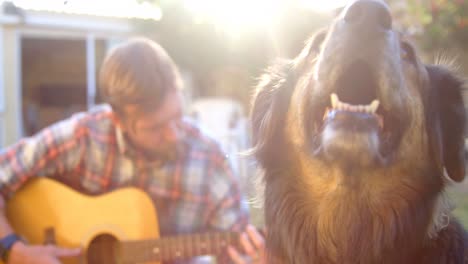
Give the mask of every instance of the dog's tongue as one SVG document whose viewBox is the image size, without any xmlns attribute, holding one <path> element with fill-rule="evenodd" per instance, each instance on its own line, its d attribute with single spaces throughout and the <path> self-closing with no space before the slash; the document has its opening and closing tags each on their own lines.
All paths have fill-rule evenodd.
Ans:
<svg viewBox="0 0 468 264">
<path fill-rule="evenodd" d="M 333 123 L 336 129 L 342 128 L 341 129 L 349 130 L 350 133 L 357 132 L 361 130 L 366 131 L 369 129 L 374 128 L 383 129 L 383 120 L 379 115 L 363 112 L 356 112 L 352 111 L 340 110 L 333 109 L 327 111 L 324 117 L 324 125 L 328 124 Z"/>
</svg>

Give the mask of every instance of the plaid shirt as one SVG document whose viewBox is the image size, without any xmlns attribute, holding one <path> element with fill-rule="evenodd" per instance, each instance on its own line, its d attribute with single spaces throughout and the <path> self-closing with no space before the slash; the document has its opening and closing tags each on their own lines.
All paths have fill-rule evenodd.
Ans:
<svg viewBox="0 0 468 264">
<path fill-rule="evenodd" d="M 52 177 L 86 193 L 93 194 L 100 194 L 125 186 L 136 186 L 145 190 L 153 200 L 158 211 L 161 236 L 215 230 L 226 230 L 239 231 L 243 230 L 248 220 L 248 206 L 240 191 L 238 179 L 232 172 L 227 159 L 216 142 L 204 135 L 197 127 L 187 120 L 182 121 L 180 127 L 182 134 L 179 151 L 170 159 L 165 160 L 149 161 L 127 143 L 119 127 L 109 106 L 102 105 L 92 109 L 88 112 L 75 114 L 70 118 L 48 127 L 32 137 L 26 138 L 14 145 L 3 150 L 0 154 L 0 192 L 7 199 L 30 178 L 44 176 Z"/>
</svg>

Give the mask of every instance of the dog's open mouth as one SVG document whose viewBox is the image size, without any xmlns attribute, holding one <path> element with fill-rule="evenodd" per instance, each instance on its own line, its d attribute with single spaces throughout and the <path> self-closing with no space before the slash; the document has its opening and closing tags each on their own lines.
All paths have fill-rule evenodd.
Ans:
<svg viewBox="0 0 468 264">
<path fill-rule="evenodd" d="M 322 136 L 326 132 L 330 135 L 332 135 L 335 146 L 344 146 L 339 152 L 345 152 L 350 150 L 351 146 L 357 148 L 361 147 L 360 151 L 366 150 L 358 144 L 366 145 L 369 148 L 376 149 L 380 156 L 387 156 L 395 146 L 401 133 L 396 126 L 397 117 L 387 110 L 382 105 L 382 99 L 379 97 L 381 85 L 376 77 L 376 72 L 367 63 L 358 60 L 348 66 L 346 70 L 340 76 L 331 90 L 330 88 L 329 102 L 322 111 L 323 115 L 321 128 Z M 373 143 L 368 140 L 376 141 L 375 146 L 369 147 Z M 340 143 L 342 141 L 347 143 Z"/>
<path fill-rule="evenodd" d="M 358 119 L 367 119 L 371 122 L 375 122 L 382 130 L 384 123 L 384 118 L 380 115 L 376 113 L 380 103 L 377 99 L 373 100 L 370 104 L 364 105 L 355 105 L 340 101 L 339 96 L 335 93 L 330 94 L 331 108 L 327 108 L 325 112 L 323 120 L 326 122 L 335 119 L 338 115 L 348 116 L 349 120 L 353 118 L 353 116 Z"/>
<path fill-rule="evenodd" d="M 338 78 L 330 95 L 330 104 L 326 107 L 323 118 L 324 125 L 330 122 L 336 122 L 345 129 L 353 128 L 350 132 L 364 131 L 366 129 L 373 129 L 375 127 L 383 131 L 385 119 L 383 108 L 379 106 L 381 102 L 378 97 L 378 93 L 379 85 L 374 72 L 367 63 L 357 60 L 349 65 L 345 71 Z"/>
</svg>

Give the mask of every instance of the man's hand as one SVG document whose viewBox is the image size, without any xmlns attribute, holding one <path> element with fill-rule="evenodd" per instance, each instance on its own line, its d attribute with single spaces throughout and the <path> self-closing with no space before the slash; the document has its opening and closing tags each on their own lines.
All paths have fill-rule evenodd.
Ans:
<svg viewBox="0 0 468 264">
<path fill-rule="evenodd" d="M 249 263 L 262 264 L 266 264 L 265 255 L 265 242 L 263 236 L 258 232 L 256 228 L 251 225 L 249 225 L 246 230 L 246 231 L 241 234 L 240 240 L 244 250 L 248 256 L 245 256 L 238 252 L 237 250 L 230 246 L 228 248 L 228 254 L 235 264 L 245 264 Z"/>
<path fill-rule="evenodd" d="M 74 257 L 80 255 L 81 252 L 80 249 L 69 249 L 57 247 L 58 246 L 48 245 L 43 246 L 41 245 L 27 245 L 21 242 L 16 242 L 12 247 L 8 259 L 8 264 L 22 263 L 35 264 L 60 264 L 59 257 Z"/>
</svg>

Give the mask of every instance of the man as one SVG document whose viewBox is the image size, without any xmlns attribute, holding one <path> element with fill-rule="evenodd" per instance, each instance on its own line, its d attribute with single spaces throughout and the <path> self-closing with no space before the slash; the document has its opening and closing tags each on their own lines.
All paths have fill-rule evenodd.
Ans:
<svg viewBox="0 0 468 264">
<path fill-rule="evenodd" d="M 235 249 L 230 247 L 226 256 L 218 261 L 225 264 L 229 257 L 235 263 L 258 263 L 258 258 L 263 256 L 264 244 L 262 236 L 248 223 L 248 209 L 239 188 L 238 179 L 233 175 L 225 157 L 216 142 L 206 136 L 182 114 L 181 81 L 178 70 L 170 57 L 160 46 L 150 40 L 138 38 L 119 45 L 109 53 L 103 63 L 99 78 L 100 93 L 109 105 L 102 105 L 48 127 L 32 137 L 24 139 L 0 153 L 0 207 L 4 209 L 5 201 L 30 178 L 48 176 L 54 178 L 86 193 L 100 194 L 125 186 L 136 186 L 145 190 L 155 202 L 159 217 L 159 227 L 162 236 L 168 235 L 216 230 L 245 231 L 241 237 L 241 243 L 248 256 L 243 256 Z M 60 248 L 55 246 L 30 245 L 18 239 L 5 217 L 0 214 L 0 244 L 9 249 L 3 258 L 8 258 L 8 263 L 59 263 L 59 258 L 76 256 L 81 250 Z"/>
</svg>

